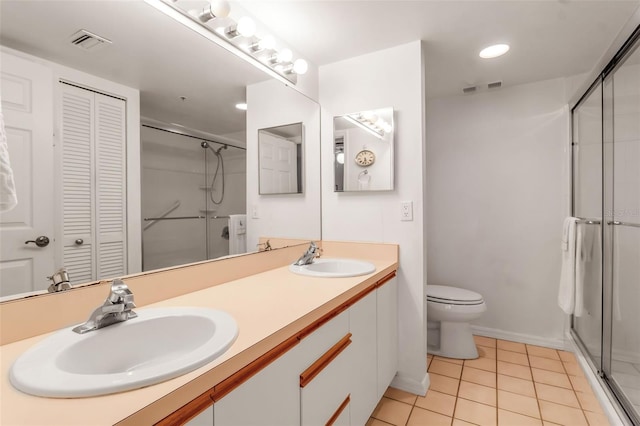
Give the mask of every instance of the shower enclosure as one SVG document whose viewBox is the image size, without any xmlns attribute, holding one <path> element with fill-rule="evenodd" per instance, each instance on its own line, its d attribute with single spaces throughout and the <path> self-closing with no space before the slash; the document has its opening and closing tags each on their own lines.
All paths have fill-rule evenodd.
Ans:
<svg viewBox="0 0 640 426">
<path fill-rule="evenodd" d="M 143 125 L 141 130 L 142 148 L 141 159 L 142 167 L 141 198 L 143 222 L 142 244 L 143 248 L 143 270 L 150 270 L 221 257 L 229 254 L 229 240 L 228 221 L 231 214 L 244 214 L 246 210 L 246 149 L 239 145 L 232 144 L 227 140 L 208 139 L 191 135 L 171 132 L 158 127 Z"/>
<path fill-rule="evenodd" d="M 640 424 L 640 26 L 572 110 L 573 174 L 573 215 L 582 219 L 577 223 L 582 232 L 582 256 L 577 273 L 582 275 L 581 284 L 576 285 L 576 312 L 572 318 L 572 334 L 594 370 L 602 380 L 606 390 L 616 399 L 633 424 Z"/>
</svg>

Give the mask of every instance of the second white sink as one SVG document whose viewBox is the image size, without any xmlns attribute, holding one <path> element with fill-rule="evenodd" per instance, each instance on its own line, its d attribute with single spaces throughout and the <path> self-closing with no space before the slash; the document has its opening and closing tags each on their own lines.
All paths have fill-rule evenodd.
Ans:
<svg viewBox="0 0 640 426">
<path fill-rule="evenodd" d="M 295 265 L 290 265 L 289 270 L 297 274 L 316 277 L 326 277 L 330 278 L 349 277 L 364 275 L 372 273 L 376 270 L 375 265 L 369 262 L 359 260 L 342 258 L 316 258 L 312 264 L 299 266 Z"/>
<path fill-rule="evenodd" d="M 230 347 L 238 335 L 237 323 L 228 313 L 214 309 L 185 307 L 181 308 L 152 308 L 139 310 L 136 318 L 83 334 L 77 334 L 70 328 L 59 331 L 40 342 L 20 356 L 11 368 L 10 379 L 15 388 L 29 394 L 48 397 L 84 397 L 108 394 L 147 386 L 179 376 L 202 366 L 218 357 Z"/>
</svg>

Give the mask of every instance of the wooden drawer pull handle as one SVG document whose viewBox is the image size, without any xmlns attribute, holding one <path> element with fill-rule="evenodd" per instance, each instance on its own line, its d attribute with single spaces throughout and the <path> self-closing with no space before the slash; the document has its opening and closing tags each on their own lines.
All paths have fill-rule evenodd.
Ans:
<svg viewBox="0 0 640 426">
<path fill-rule="evenodd" d="M 352 334 L 348 333 L 337 343 L 324 354 L 300 375 L 300 387 L 304 387 L 335 359 L 344 349 L 352 343 L 351 338 Z"/>
<path fill-rule="evenodd" d="M 349 394 L 329 420 L 326 424 L 326 426 L 332 426 L 350 402 L 350 394 Z"/>
</svg>

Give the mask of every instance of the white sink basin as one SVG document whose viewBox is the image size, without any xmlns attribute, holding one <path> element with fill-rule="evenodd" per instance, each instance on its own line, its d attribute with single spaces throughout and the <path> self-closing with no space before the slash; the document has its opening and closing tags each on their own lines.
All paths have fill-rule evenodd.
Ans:
<svg viewBox="0 0 640 426">
<path fill-rule="evenodd" d="M 238 334 L 237 323 L 228 313 L 214 309 L 185 307 L 181 308 L 151 308 L 137 311 L 139 317 L 83 334 L 72 332 L 72 327 L 59 331 L 35 345 L 19 357 L 10 369 L 10 381 L 17 389 L 32 395 L 48 397 L 84 397 L 101 395 L 139 388 L 171 379 L 201 367 L 225 352 L 235 340 Z"/>
<path fill-rule="evenodd" d="M 342 258 L 316 258 L 312 264 L 300 266 L 294 265 L 290 265 L 289 270 L 294 273 L 302 275 L 317 277 L 350 277 L 364 275 L 375 272 L 375 265 L 369 262 L 359 260 Z"/>
</svg>

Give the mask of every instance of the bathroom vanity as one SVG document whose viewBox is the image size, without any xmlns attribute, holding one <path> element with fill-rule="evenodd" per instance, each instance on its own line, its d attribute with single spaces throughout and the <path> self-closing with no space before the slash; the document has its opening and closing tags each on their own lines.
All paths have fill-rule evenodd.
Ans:
<svg viewBox="0 0 640 426">
<path fill-rule="evenodd" d="M 395 273 L 398 267 L 398 249 L 397 245 L 322 242 L 323 257 L 354 258 L 374 263 L 376 272 L 361 276 L 341 278 L 321 278 L 297 275 L 289 271 L 289 266 L 307 247 L 299 246 L 211 262 L 207 262 L 124 278 L 135 295 L 140 313 L 147 307 L 171 307 L 188 306 L 220 309 L 230 314 L 238 323 L 239 337 L 224 354 L 200 368 L 165 382 L 139 389 L 97 397 L 73 399 L 39 398 L 22 393 L 11 387 L 6 373 L 19 355 L 57 329 L 84 321 L 91 308 L 104 297 L 107 284 L 72 290 L 62 303 L 74 312 L 44 329 L 25 320 L 33 310 L 45 310 L 54 317 L 62 300 L 44 297 L 4 303 L 0 307 L 3 324 L 12 321 L 14 329 L 22 324 L 21 331 L 4 337 L 1 349 L 2 376 L 1 424 L 83 424 L 109 424 L 130 425 L 153 424 L 317 424 L 364 424 L 396 373 L 397 355 L 397 295 Z"/>
</svg>

